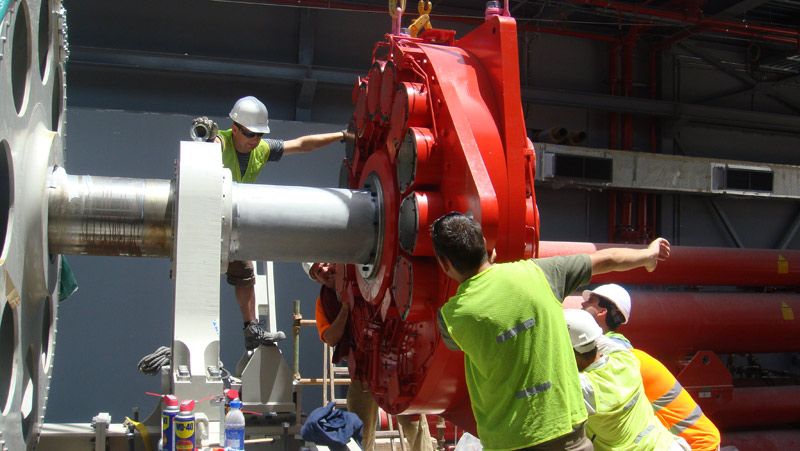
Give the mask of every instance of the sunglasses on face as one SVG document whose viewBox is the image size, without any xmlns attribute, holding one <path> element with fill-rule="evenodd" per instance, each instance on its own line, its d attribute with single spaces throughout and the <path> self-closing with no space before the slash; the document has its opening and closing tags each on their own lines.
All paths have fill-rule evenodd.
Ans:
<svg viewBox="0 0 800 451">
<path fill-rule="evenodd" d="M 256 137 L 260 138 L 265 134 L 263 133 L 256 133 L 249 130 L 237 123 L 235 123 L 235 124 L 242 134 L 245 137 L 249 139 Z"/>
</svg>

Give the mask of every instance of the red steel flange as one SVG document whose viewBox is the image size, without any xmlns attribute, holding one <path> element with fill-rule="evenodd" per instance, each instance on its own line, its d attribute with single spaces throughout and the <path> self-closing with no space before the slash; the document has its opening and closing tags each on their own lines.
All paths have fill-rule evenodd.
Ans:
<svg viewBox="0 0 800 451">
<path fill-rule="evenodd" d="M 338 290 L 347 301 L 356 305 L 350 318 L 355 329 L 356 349 L 350 356 L 350 375 L 367 383 L 381 407 L 392 413 L 440 413 L 461 427 L 475 430 L 464 381 L 463 354 L 448 350 L 440 340 L 436 324 L 436 310 L 454 293 L 457 284 L 439 272 L 427 230 L 436 218 L 452 209 L 470 214 L 481 222 L 490 249 L 496 249 L 500 261 L 533 257 L 538 243 L 538 218 L 533 187 L 535 158 L 526 130 L 520 98 L 516 24 L 510 17 L 494 17 L 458 41 L 451 30 L 428 30 L 418 38 L 391 34 L 376 45 L 369 75 L 359 79 L 354 91 L 354 114 L 351 122 L 357 131 L 356 143 L 343 165 L 342 179 L 349 188 L 372 190 L 380 209 L 378 224 L 379 245 L 370 264 L 352 266 L 340 272 Z"/>
</svg>

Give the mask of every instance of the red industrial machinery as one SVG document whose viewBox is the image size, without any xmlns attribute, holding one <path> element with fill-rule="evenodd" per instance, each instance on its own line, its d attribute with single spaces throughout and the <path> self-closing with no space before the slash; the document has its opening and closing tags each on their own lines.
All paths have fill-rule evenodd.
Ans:
<svg viewBox="0 0 800 451">
<path fill-rule="evenodd" d="M 358 348 L 351 357 L 351 376 L 367 381 L 381 405 L 390 412 L 417 411 L 440 412 L 453 421 L 470 429 L 474 426 L 463 377 L 463 355 L 448 350 L 440 340 L 435 320 L 436 310 L 454 291 L 457 285 L 440 273 L 434 258 L 428 228 L 437 217 L 451 210 L 468 212 L 481 222 L 489 245 L 506 261 L 534 256 L 538 240 L 538 220 L 533 185 L 535 164 L 532 143 L 527 139 L 520 98 L 516 23 L 509 17 L 494 15 L 474 31 L 457 41 L 452 30 L 428 30 L 417 39 L 401 33 L 390 34 L 373 49 L 373 64 L 367 76 L 359 80 L 352 95 L 355 107 L 351 128 L 358 140 L 348 148 L 342 171 L 342 183 L 351 188 L 369 189 L 379 198 L 382 242 L 372 264 L 340 270 L 339 290 L 355 307 L 352 316 Z"/>
<path fill-rule="evenodd" d="M 343 187 L 370 190 L 378 199 L 380 244 L 371 264 L 340 267 L 336 289 L 350 305 L 357 344 L 349 359 L 351 376 L 367 383 L 382 407 L 391 413 L 438 412 L 458 426 L 475 432 L 463 374 L 463 356 L 444 347 L 436 327 L 436 311 L 456 289 L 456 284 L 441 273 L 435 261 L 428 230 L 434 219 L 451 210 L 467 212 L 481 222 L 489 248 L 497 251 L 498 261 L 595 251 L 606 244 L 539 242 L 539 221 L 534 189 L 535 160 L 532 143 L 527 139 L 520 99 L 516 23 L 504 14 L 487 16 L 486 22 L 459 41 L 453 31 L 432 29 L 415 38 L 395 30 L 374 47 L 371 70 L 355 84 L 353 92 L 354 113 L 349 129 L 357 138 L 348 148 L 340 179 Z M 796 295 L 768 293 L 765 288 L 800 286 L 800 251 L 714 249 L 673 247 L 673 256 L 651 275 L 643 270 L 598 277 L 592 283 L 611 281 L 627 284 L 683 287 L 676 291 L 634 291 L 636 307 L 625 332 L 637 346 L 660 358 L 674 372 L 723 430 L 777 429 L 800 421 L 795 407 L 800 391 L 796 385 L 734 387 L 733 376 L 719 354 L 798 352 L 795 312 L 800 305 Z M 777 431 L 733 433 L 726 443 L 744 446 L 755 443 L 767 450 L 797 442 L 797 433 Z M 696 287 L 726 286 L 716 293 Z M 771 399 L 768 407 L 758 399 Z"/>
</svg>

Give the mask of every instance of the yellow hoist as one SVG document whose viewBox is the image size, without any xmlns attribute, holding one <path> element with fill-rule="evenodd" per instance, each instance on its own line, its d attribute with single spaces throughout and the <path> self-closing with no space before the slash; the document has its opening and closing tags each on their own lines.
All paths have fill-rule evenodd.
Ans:
<svg viewBox="0 0 800 451">
<path fill-rule="evenodd" d="M 422 31 L 431 29 L 432 27 L 430 16 L 432 9 L 432 3 L 428 0 L 419 0 L 418 5 L 418 11 L 419 17 L 412 22 L 408 28 L 409 35 L 416 38 Z M 398 30 L 393 31 L 399 31 L 399 23 L 406 6 L 406 0 L 399 0 L 399 6 L 397 0 L 389 0 L 389 13 L 397 25 Z"/>
</svg>

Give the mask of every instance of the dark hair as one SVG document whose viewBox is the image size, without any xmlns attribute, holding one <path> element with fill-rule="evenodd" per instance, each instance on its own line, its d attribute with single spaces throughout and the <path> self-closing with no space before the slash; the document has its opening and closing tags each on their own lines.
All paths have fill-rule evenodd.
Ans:
<svg viewBox="0 0 800 451">
<path fill-rule="evenodd" d="M 614 331 L 625 322 L 624 316 L 614 303 L 602 296 L 597 295 L 598 299 L 599 299 L 598 304 L 601 308 L 605 308 L 607 311 L 606 322 L 607 326 L 610 330 Z"/>
<path fill-rule="evenodd" d="M 468 217 L 458 212 L 451 212 L 434 221 L 430 230 L 435 252 L 440 257 L 445 257 L 460 274 L 469 274 L 475 272 L 488 258 L 484 238 L 480 224 Z"/>
<path fill-rule="evenodd" d="M 595 347 L 588 351 L 584 352 L 580 352 L 576 350 L 573 348 L 574 353 L 579 356 L 590 361 L 594 361 L 595 360 L 597 356 L 598 349 L 595 345 Z"/>
</svg>

